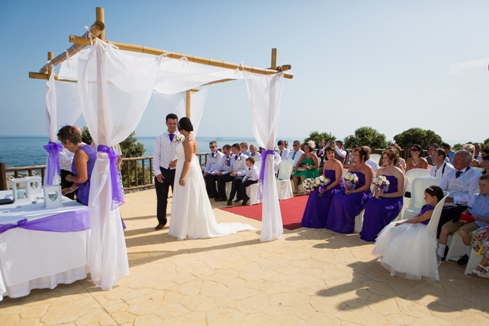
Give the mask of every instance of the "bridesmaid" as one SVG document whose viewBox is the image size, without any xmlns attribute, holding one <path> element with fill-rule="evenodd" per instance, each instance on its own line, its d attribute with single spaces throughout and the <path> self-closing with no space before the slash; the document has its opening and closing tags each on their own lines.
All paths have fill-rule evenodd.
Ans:
<svg viewBox="0 0 489 326">
<path fill-rule="evenodd" d="M 374 242 L 381 230 L 399 215 L 403 205 L 404 179 L 404 175 L 401 169 L 395 166 L 399 158 L 398 152 L 392 149 L 388 149 L 383 152 L 382 157 L 383 167 L 377 171 L 377 176 L 384 175 L 389 182 L 388 189 L 384 192 L 375 185 L 375 197 L 370 199 L 367 204 L 365 210 L 362 229 L 360 233 L 360 238 L 366 241 Z"/>
<path fill-rule="evenodd" d="M 335 150 L 334 146 L 329 146 L 324 149 L 326 160 L 323 166 L 323 175 L 331 181 L 320 194 L 320 187 L 315 188 L 313 192 L 310 193 L 301 224 L 305 227 L 312 228 L 325 228 L 331 203 L 331 199 L 336 193 L 344 190 L 344 187 L 342 178 L 343 166 L 341 162 L 335 158 Z"/>
<path fill-rule="evenodd" d="M 333 196 L 326 227 L 331 230 L 340 233 L 354 233 L 355 218 L 365 207 L 366 203 L 372 196 L 370 188 L 373 176 L 373 172 L 370 166 L 364 162 L 369 159 L 368 151 L 361 145 L 353 154 L 354 165 L 349 166 L 348 173 L 354 174 L 358 177 L 358 181 L 355 185 L 355 189 L 349 189 L 346 185 L 344 191 L 338 192 Z"/>
</svg>

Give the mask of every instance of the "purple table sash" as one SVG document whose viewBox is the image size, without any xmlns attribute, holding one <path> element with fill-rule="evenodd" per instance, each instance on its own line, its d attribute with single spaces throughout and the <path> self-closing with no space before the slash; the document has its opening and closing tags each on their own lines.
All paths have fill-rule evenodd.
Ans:
<svg viewBox="0 0 489 326">
<path fill-rule="evenodd" d="M 0 224 L 0 234 L 13 228 L 17 228 L 17 227 L 28 230 L 55 232 L 75 232 L 90 229 L 90 222 L 88 212 L 88 210 L 75 210 L 77 211 L 65 212 L 48 217 L 32 221 L 28 221 L 28 219 L 19 220 L 16 224 Z"/>
<path fill-rule="evenodd" d="M 118 154 L 107 146 L 103 145 L 98 145 L 97 151 L 107 153 L 110 160 L 110 169 L 111 181 L 112 197 L 111 210 L 113 210 L 123 204 L 124 204 L 124 196 L 118 171 L 117 166 L 117 162 Z"/>
<path fill-rule="evenodd" d="M 49 142 L 48 145 L 43 146 L 43 147 L 48 153 L 47 175 L 47 179 L 46 184 L 48 185 L 52 185 L 52 181 L 55 176 L 55 175 L 59 175 L 60 171 L 59 158 L 59 152 L 63 149 L 63 145 L 57 143 L 51 142 Z"/>
<path fill-rule="evenodd" d="M 267 159 L 268 154 L 269 155 L 274 155 L 276 151 L 272 150 L 263 150 L 261 153 L 261 157 L 262 163 L 260 171 L 260 180 L 258 190 L 258 199 L 262 199 L 263 197 L 263 183 L 265 176 L 265 171 Z"/>
</svg>

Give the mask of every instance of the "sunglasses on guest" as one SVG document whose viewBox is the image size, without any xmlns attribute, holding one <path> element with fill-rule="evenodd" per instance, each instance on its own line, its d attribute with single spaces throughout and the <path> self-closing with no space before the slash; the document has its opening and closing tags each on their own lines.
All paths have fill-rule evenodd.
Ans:
<svg viewBox="0 0 489 326">
<path fill-rule="evenodd" d="M 418 151 L 418 149 L 416 148 L 411 148 L 410 151 Z"/>
</svg>

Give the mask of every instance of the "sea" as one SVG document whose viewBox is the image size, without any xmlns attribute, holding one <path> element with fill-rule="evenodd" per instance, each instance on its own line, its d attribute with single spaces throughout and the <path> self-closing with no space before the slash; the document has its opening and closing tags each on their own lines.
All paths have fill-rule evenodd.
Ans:
<svg viewBox="0 0 489 326">
<path fill-rule="evenodd" d="M 35 165 L 46 165 L 47 153 L 43 147 L 49 142 L 47 136 L 0 136 L 0 162 L 5 163 L 6 167 L 30 166 Z M 234 143 L 247 142 L 249 146 L 252 142 L 256 144 L 254 137 L 244 137 L 240 138 L 224 137 L 217 138 L 213 137 L 196 137 L 198 144 L 198 153 L 209 152 L 209 141 L 216 140 L 219 148 L 226 144 L 232 145 Z M 152 156 L 155 142 L 157 136 L 151 137 L 137 137 L 136 135 L 137 140 L 144 145 L 145 151 L 145 156 Z"/>
</svg>

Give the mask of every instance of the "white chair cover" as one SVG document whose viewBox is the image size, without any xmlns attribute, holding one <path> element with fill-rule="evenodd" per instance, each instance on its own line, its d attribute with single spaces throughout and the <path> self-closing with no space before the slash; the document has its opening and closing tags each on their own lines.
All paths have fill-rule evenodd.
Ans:
<svg viewBox="0 0 489 326">
<path fill-rule="evenodd" d="M 283 73 L 279 73 L 272 75 L 258 75 L 244 72 L 244 76 L 246 83 L 249 99 L 251 104 L 253 121 L 253 132 L 258 145 L 268 150 L 273 150 L 274 148 L 278 126 L 282 89 Z M 260 242 L 268 241 L 280 238 L 283 232 L 283 227 L 274 173 L 274 155 L 266 155 L 266 162 L 262 162 L 265 166 L 265 173 L 263 182 L 262 231 L 261 229 Z"/>
<path fill-rule="evenodd" d="M 433 177 L 418 177 L 412 182 L 411 197 L 410 205 L 404 213 L 404 219 L 408 219 L 416 216 L 421 210 L 422 206 L 426 205 L 425 204 L 424 197 L 424 190 L 428 187 L 432 185 L 436 185 L 437 186 L 441 183 L 442 179 Z"/>
<path fill-rule="evenodd" d="M 103 42 L 96 42 L 91 51 L 84 55 L 79 55 L 78 68 L 78 82 L 82 106 L 85 118 L 92 137 L 95 143 L 111 147 L 123 141 L 135 128 L 139 122 L 150 98 L 156 80 L 160 58 L 156 57 L 135 58 L 127 55 Z M 112 197 L 110 165 L 110 159 L 106 153 L 99 152 L 92 174 L 89 203 L 89 211 L 91 223 L 91 238 L 89 256 L 89 266 L 92 279 L 95 284 L 105 290 L 111 289 L 119 279 L 129 274 L 127 254 L 119 209 L 111 209 Z"/>
</svg>

